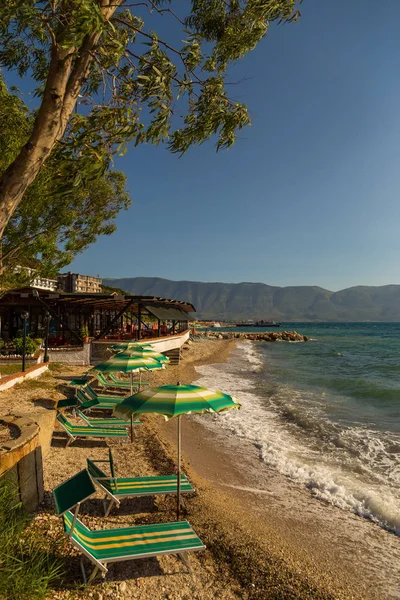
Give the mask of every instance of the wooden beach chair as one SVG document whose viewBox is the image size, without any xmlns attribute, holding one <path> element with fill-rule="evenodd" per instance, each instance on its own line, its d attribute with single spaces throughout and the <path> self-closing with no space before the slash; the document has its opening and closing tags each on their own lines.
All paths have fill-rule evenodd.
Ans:
<svg viewBox="0 0 400 600">
<path fill-rule="evenodd" d="M 105 492 L 106 496 L 104 503 L 105 516 L 107 516 L 115 505 L 120 507 L 120 499 L 132 497 L 171 494 L 177 494 L 177 475 L 157 476 L 149 476 L 130 478 L 119 478 L 115 477 L 114 463 L 111 450 L 109 448 L 109 461 L 93 460 L 87 458 L 87 468 L 90 475 L 96 484 Z M 194 492 L 194 489 L 184 474 L 181 474 L 181 493 L 187 493 Z M 111 476 L 107 476 L 97 464 L 108 462 Z M 111 499 L 108 508 L 105 501 L 107 497 Z"/>
<path fill-rule="evenodd" d="M 78 438 L 87 438 L 91 437 L 102 438 L 119 438 L 128 439 L 128 432 L 126 427 L 98 427 L 74 425 L 70 423 L 66 417 L 62 414 L 58 412 L 56 419 L 57 421 L 66 432 L 69 438 L 67 443 L 67 447 Z"/>
<path fill-rule="evenodd" d="M 76 548 L 93 563 L 95 568 L 88 578 L 81 558 L 81 567 L 85 584 L 93 581 L 99 572 L 104 578 L 108 571 L 107 567 L 108 563 L 158 556 L 164 554 L 176 554 L 184 563 L 190 571 L 190 566 L 186 556 L 186 552 L 206 549 L 188 522 L 184 521 L 101 530 L 90 530 L 77 518 L 81 504 L 95 493 L 96 489 L 86 468 L 71 478 L 55 488 L 53 492 L 57 513 L 63 517 L 64 529 L 72 544 Z"/>
</svg>

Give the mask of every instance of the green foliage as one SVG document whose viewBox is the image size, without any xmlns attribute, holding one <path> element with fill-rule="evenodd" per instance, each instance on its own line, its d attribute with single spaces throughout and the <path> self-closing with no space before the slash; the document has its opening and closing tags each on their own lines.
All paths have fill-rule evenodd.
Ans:
<svg viewBox="0 0 400 600">
<path fill-rule="evenodd" d="M 48 593 L 50 585 L 62 575 L 62 567 L 60 561 L 49 552 L 42 550 L 32 535 L 26 535 L 25 530 L 29 519 L 21 504 L 17 499 L 16 487 L 14 483 L 4 476 L 0 480 L 0 598 L 7 600 L 43 600 Z"/>
<path fill-rule="evenodd" d="M 103 161 L 86 157 L 83 148 L 73 153 L 69 147 L 59 144 L 30 187 L 8 223 L 2 241 L 2 257 L 5 269 L 0 280 L 2 289 L 26 285 L 31 277 L 26 270 L 15 271 L 15 267 L 20 265 L 34 269 L 36 275 L 55 276 L 58 271 L 72 261 L 75 256 L 96 240 L 99 235 L 110 235 L 115 229 L 115 218 L 120 210 L 129 208 L 130 198 L 125 189 L 126 178 L 123 173 L 106 168 Z M 15 158 L 22 143 L 26 142 L 32 128 L 33 120 L 23 102 L 14 94 L 9 93 L 0 76 L 0 176 Z"/>
<path fill-rule="evenodd" d="M 90 157 L 97 163 L 102 163 L 113 153 L 124 154 L 127 142 L 165 143 L 172 152 L 180 153 L 210 138 L 215 138 L 217 149 L 229 147 L 234 143 L 236 132 L 250 123 L 246 106 L 229 98 L 226 91 L 228 65 L 253 49 L 266 34 L 270 24 L 293 21 L 299 17 L 298 0 L 193 0 L 184 4 L 167 0 L 148 0 L 135 4 L 117 0 L 111 10 L 98 0 L 77 0 L 53 2 L 25 0 L 8 0 L 0 15 L 0 63 L 7 69 L 16 69 L 21 76 L 30 70 L 38 83 L 37 94 L 42 95 L 51 75 L 51 52 L 68 50 L 68 74 L 71 82 L 80 77 L 80 103 L 85 107 L 79 114 L 73 113 L 63 142 L 73 155 L 80 147 L 82 161 Z M 168 31 L 168 39 L 155 33 L 154 26 L 161 24 L 161 31 Z M 90 58 L 86 71 L 79 71 L 89 52 Z M 169 29 L 163 28 L 166 20 L 171 21 Z M 177 47 L 173 41 L 185 38 Z"/>
<path fill-rule="evenodd" d="M 85 325 L 80 328 L 80 334 L 82 338 L 87 338 L 89 335 L 89 330 L 87 326 Z"/>
<path fill-rule="evenodd" d="M 37 349 L 42 345 L 42 339 L 37 338 L 33 338 L 29 335 L 26 336 L 25 353 L 26 355 L 30 355 L 35 353 Z M 13 341 L 17 354 L 21 354 L 22 356 L 23 350 L 23 337 L 16 337 Z"/>
</svg>

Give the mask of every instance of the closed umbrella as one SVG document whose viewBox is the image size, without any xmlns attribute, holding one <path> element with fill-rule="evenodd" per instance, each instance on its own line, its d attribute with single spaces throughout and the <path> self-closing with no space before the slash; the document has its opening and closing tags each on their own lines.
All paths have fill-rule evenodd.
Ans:
<svg viewBox="0 0 400 600">
<path fill-rule="evenodd" d="M 201 386 L 189 385 L 183 385 L 179 384 L 149 388 L 127 398 L 114 408 L 114 415 L 120 417 L 128 419 L 144 413 L 155 413 L 164 415 L 166 419 L 178 416 L 178 447 L 177 504 L 177 519 L 179 519 L 180 512 L 181 454 L 181 415 L 193 413 L 218 412 L 241 407 L 236 399 L 222 392 L 209 390 Z"/>
</svg>

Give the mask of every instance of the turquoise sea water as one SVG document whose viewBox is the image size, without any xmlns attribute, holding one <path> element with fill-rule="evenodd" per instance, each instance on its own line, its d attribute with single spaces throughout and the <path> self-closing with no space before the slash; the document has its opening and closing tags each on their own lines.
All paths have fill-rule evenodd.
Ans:
<svg viewBox="0 0 400 600">
<path fill-rule="evenodd" d="M 260 460 L 302 485 L 318 498 L 371 519 L 389 530 L 400 533 L 400 323 L 282 323 L 281 329 L 295 330 L 312 338 L 308 343 L 257 343 L 241 341 L 227 365 L 201 367 L 201 383 L 239 396 L 244 409 L 236 414 L 228 413 L 217 423 L 230 429 L 233 435 L 247 437 L 259 450 Z"/>
</svg>

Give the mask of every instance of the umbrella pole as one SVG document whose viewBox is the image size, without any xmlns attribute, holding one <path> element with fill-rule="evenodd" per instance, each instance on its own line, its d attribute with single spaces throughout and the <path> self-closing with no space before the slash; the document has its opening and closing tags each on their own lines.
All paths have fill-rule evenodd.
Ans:
<svg viewBox="0 0 400 600">
<path fill-rule="evenodd" d="M 177 481 L 177 519 L 179 522 L 180 516 L 180 504 L 181 482 L 181 417 L 179 414 L 178 419 L 178 458 Z"/>
<path fill-rule="evenodd" d="M 133 372 L 131 369 L 130 376 L 130 394 L 132 397 L 133 393 Z"/>
<path fill-rule="evenodd" d="M 133 443 L 134 433 L 134 415 L 132 412 L 131 417 L 131 443 Z"/>
<path fill-rule="evenodd" d="M 142 375 L 142 371 L 140 368 L 139 373 L 139 393 L 141 390 L 141 383 Z"/>
</svg>

